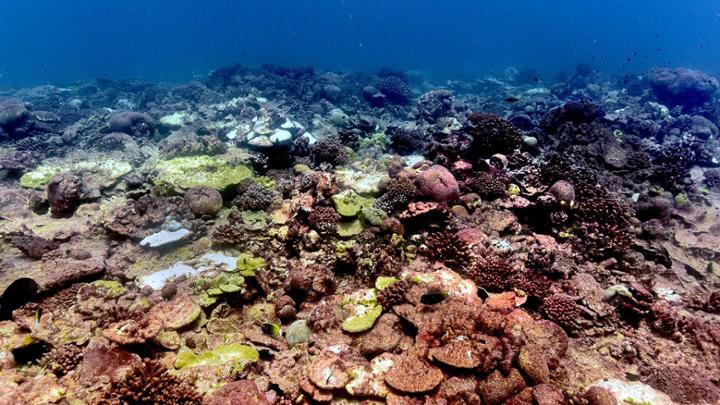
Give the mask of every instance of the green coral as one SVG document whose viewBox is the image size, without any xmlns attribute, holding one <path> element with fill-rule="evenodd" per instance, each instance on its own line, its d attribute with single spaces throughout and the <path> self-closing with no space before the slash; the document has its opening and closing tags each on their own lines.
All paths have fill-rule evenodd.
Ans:
<svg viewBox="0 0 720 405">
<path fill-rule="evenodd" d="M 333 195 L 332 198 L 337 212 L 344 217 L 355 217 L 364 208 L 372 207 L 374 200 L 375 199 L 361 196 L 352 190 L 347 190 L 340 193 Z"/>
<path fill-rule="evenodd" d="M 266 263 L 265 259 L 261 257 L 255 257 L 250 254 L 242 253 L 237 258 L 236 267 L 235 271 L 237 271 L 244 276 L 249 277 L 255 275 L 256 270 L 260 269 L 264 267 Z"/>
<path fill-rule="evenodd" d="M 206 366 L 216 366 L 223 365 L 230 362 L 238 369 L 242 369 L 246 364 L 258 361 L 259 357 L 258 351 L 247 345 L 236 343 L 216 347 L 215 349 L 196 354 L 189 350 L 182 351 L 176 356 L 175 369 L 181 369 L 189 367 Z"/>
<path fill-rule="evenodd" d="M 375 289 L 361 290 L 343 297 L 342 305 L 344 310 L 351 314 L 345 319 L 341 325 L 342 329 L 347 332 L 354 333 L 362 332 L 368 330 L 374 326 L 376 320 L 382 313 L 382 306 L 377 303 L 377 298 Z"/>
<path fill-rule="evenodd" d="M 199 294 L 198 304 L 202 307 L 206 307 L 214 304 L 221 295 L 228 293 L 233 293 L 241 291 L 245 282 L 245 278 L 239 273 L 231 273 L 227 274 L 223 273 L 211 278 L 203 277 L 199 277 L 195 282 L 195 287 Z"/>
<path fill-rule="evenodd" d="M 363 227 L 362 223 L 359 219 L 355 219 L 357 220 L 346 222 L 348 221 L 339 222 L 337 225 L 337 232 L 340 237 L 348 237 L 356 235 L 362 232 L 364 228 Z"/>
<path fill-rule="evenodd" d="M 238 184 L 244 179 L 251 177 L 252 173 L 248 167 L 241 165 L 234 165 L 220 158 L 206 155 L 199 156 L 179 157 L 159 162 L 154 166 L 158 173 L 154 181 L 155 184 L 167 183 L 178 189 L 187 189 L 196 186 L 207 186 L 219 190 L 223 190 L 230 186 Z"/>
</svg>

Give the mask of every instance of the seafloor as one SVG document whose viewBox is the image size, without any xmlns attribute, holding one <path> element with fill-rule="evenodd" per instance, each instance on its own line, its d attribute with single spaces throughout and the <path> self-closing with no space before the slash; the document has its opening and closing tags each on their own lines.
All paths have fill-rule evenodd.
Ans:
<svg viewBox="0 0 720 405">
<path fill-rule="evenodd" d="M 470 81 L 430 82 L 418 73 L 383 70 L 374 75 L 295 68 L 229 66 L 212 72 L 206 79 L 175 86 L 123 80 L 97 80 L 0 92 L 0 403 L 5 404 L 448 404 L 712 404 L 720 402 L 720 161 L 718 81 L 698 71 L 660 68 L 641 75 L 606 77 L 581 64 L 575 72 L 542 82 L 528 69 Z"/>
</svg>

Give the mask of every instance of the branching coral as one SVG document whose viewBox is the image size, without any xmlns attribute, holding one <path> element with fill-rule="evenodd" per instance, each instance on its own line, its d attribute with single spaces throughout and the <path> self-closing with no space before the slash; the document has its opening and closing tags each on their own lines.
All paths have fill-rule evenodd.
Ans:
<svg viewBox="0 0 720 405">
<path fill-rule="evenodd" d="M 487 157 L 497 153 L 510 154 L 522 145 L 522 139 L 519 130 L 510 122 L 492 114 L 475 113 L 468 116 L 469 123 L 462 131 L 473 137 L 472 149 L 476 156 Z"/>
<path fill-rule="evenodd" d="M 496 255 L 492 254 L 485 257 L 479 258 L 473 265 L 466 269 L 466 275 L 470 278 L 479 286 L 491 291 L 501 291 L 508 288 L 515 272 L 510 262 L 506 259 Z"/>
<path fill-rule="evenodd" d="M 390 146 L 396 153 L 403 154 L 422 153 L 425 147 L 425 144 L 423 135 L 418 129 L 411 129 L 399 126 L 392 126 L 385 130 L 390 139 Z"/>
<path fill-rule="evenodd" d="M 571 328 L 575 326 L 581 314 L 579 306 L 576 303 L 576 298 L 563 293 L 557 293 L 543 299 L 543 310 L 549 319 L 567 328 Z"/>
<path fill-rule="evenodd" d="M 336 139 L 328 138 L 319 141 L 312 146 L 311 156 L 315 164 L 319 164 L 326 163 L 335 166 L 342 165 L 346 163 L 348 159 L 348 153 L 344 145 L 337 140 Z"/>
<path fill-rule="evenodd" d="M 448 267 L 457 270 L 463 269 L 471 263 L 472 259 L 472 254 L 468 245 L 457 237 L 454 233 L 445 231 L 431 234 L 426 237 L 425 243 L 420 252 L 433 261 L 438 261 L 443 263 Z"/>
<path fill-rule="evenodd" d="M 410 88 L 405 81 L 403 81 L 400 77 L 394 76 L 386 76 L 379 81 L 376 87 L 379 92 L 383 94 L 390 103 L 404 105 L 410 101 L 411 92 Z"/>
<path fill-rule="evenodd" d="M 186 382 L 168 373 L 166 368 L 158 361 L 145 359 L 140 365 L 134 367 L 130 373 L 124 380 L 113 383 L 111 389 L 106 393 L 100 403 L 111 405 L 118 404 L 133 404 L 142 405 L 146 404 L 169 405 L 179 405 L 200 404 L 202 399 L 192 386 Z"/>
<path fill-rule="evenodd" d="M 491 200 L 504 196 L 506 193 L 506 185 L 504 180 L 500 177 L 487 172 L 481 172 L 476 175 L 465 179 L 463 183 L 464 188 L 479 195 L 483 198 Z"/>
<path fill-rule="evenodd" d="M 392 180 L 387 186 L 383 195 L 375 201 L 374 206 L 390 214 L 400 209 L 405 208 L 410 201 L 414 198 L 417 193 L 417 188 L 413 180 L 407 177 L 400 177 Z"/>
<path fill-rule="evenodd" d="M 315 207 L 312 212 L 308 216 L 308 221 L 311 227 L 321 234 L 326 235 L 334 234 L 337 229 L 337 224 L 340 219 L 340 215 L 331 207 Z"/>
<path fill-rule="evenodd" d="M 574 181 L 578 202 L 578 208 L 574 214 L 576 219 L 576 227 L 574 231 L 578 236 L 575 240 L 575 245 L 588 256 L 602 256 L 615 252 L 622 252 L 628 249 L 633 242 L 635 221 L 632 210 L 627 204 L 611 194 L 607 189 L 586 179 L 583 181 L 578 175 Z"/>
<path fill-rule="evenodd" d="M 246 188 L 243 192 L 234 199 L 233 199 L 232 204 L 236 206 L 241 210 L 262 211 L 267 210 L 272 205 L 275 198 L 275 193 L 273 190 L 262 185 L 253 183 Z"/>
<path fill-rule="evenodd" d="M 58 376 L 62 376 L 68 373 L 77 367 L 81 363 L 83 356 L 83 349 L 77 345 L 71 344 L 55 347 L 54 347 L 43 355 L 39 362 L 40 365 L 46 368 Z"/>
</svg>

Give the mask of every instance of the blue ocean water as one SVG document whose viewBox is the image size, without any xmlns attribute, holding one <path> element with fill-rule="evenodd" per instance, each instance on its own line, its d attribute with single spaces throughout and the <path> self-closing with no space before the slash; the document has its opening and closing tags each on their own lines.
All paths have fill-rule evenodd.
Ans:
<svg viewBox="0 0 720 405">
<path fill-rule="evenodd" d="M 690 66 L 716 74 L 720 68 L 720 6 L 716 0 L 612 0 L 602 1 L 546 0 L 483 1 L 473 0 L 428 1 L 398 0 L 178 0 L 3 0 L 0 10 L 0 86 L 57 83 L 97 77 L 129 77 L 168 82 L 188 80 L 227 63 L 309 65 L 321 69 L 373 70 L 383 66 L 418 70 L 441 76 L 474 76 L 500 71 L 508 66 L 531 67 L 547 77 L 561 70 L 570 70 L 580 61 L 606 72 L 638 72 L 657 65 Z"/>
</svg>

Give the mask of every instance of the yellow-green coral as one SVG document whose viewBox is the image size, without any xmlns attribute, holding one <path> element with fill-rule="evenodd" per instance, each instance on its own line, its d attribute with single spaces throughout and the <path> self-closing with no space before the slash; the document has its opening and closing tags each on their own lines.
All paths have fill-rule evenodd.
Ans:
<svg viewBox="0 0 720 405">
<path fill-rule="evenodd" d="M 159 172 L 154 181 L 155 184 L 167 183 L 178 189 L 187 189 L 196 186 L 207 186 L 219 190 L 223 190 L 232 185 L 236 185 L 244 179 L 251 177 L 252 173 L 250 169 L 242 165 L 233 165 L 220 158 L 203 155 L 199 156 L 180 157 L 158 162 L 154 168 Z"/>
<path fill-rule="evenodd" d="M 182 351 L 176 356 L 175 369 L 182 369 L 188 367 L 206 366 L 204 365 L 215 366 L 222 365 L 231 362 L 241 370 L 247 363 L 256 362 L 259 358 L 259 353 L 253 348 L 244 344 L 234 343 L 216 347 L 215 349 L 196 354 L 189 350 Z"/>
</svg>

